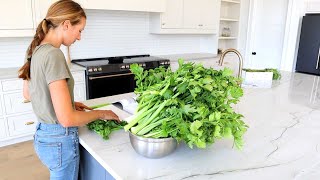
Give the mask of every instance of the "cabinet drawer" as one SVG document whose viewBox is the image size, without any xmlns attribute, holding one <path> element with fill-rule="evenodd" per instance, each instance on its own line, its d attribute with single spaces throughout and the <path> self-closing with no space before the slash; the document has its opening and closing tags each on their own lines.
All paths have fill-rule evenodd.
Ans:
<svg viewBox="0 0 320 180">
<path fill-rule="evenodd" d="M 9 117 L 7 118 L 9 129 L 9 134 L 10 136 L 14 136 L 18 135 L 27 134 L 31 133 L 35 131 L 36 123 L 37 125 L 37 120 L 36 116 L 32 113 L 28 114 Z"/>
<path fill-rule="evenodd" d="M 14 79 L 10 80 L 6 80 L 2 81 L 2 89 L 4 92 L 18 90 L 22 90 L 23 88 L 23 80 L 17 79 Z"/>
<path fill-rule="evenodd" d="M 84 79 L 84 72 L 72 72 L 72 73 L 75 83 L 84 83 L 85 82 Z"/>
<path fill-rule="evenodd" d="M 24 100 L 23 94 L 22 92 L 18 92 L 16 93 L 4 94 L 4 98 L 5 112 L 7 114 L 19 113 L 24 112 L 31 112 L 32 110 L 32 106 L 30 102 L 29 103 L 25 103 L 23 102 Z"/>
<path fill-rule="evenodd" d="M 4 119 L 2 118 L 0 118 L 0 139 L 7 137 L 6 136 L 6 130 L 4 129 L 8 129 L 5 127 Z"/>
</svg>

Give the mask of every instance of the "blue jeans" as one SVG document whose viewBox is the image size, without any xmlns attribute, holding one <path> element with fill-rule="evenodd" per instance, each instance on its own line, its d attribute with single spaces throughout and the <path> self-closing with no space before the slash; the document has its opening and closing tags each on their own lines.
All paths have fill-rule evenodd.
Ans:
<svg viewBox="0 0 320 180">
<path fill-rule="evenodd" d="M 39 123 L 36 128 L 36 132 L 34 138 L 34 147 L 37 154 L 42 163 L 47 166 L 50 172 L 50 180 L 78 180 L 79 162 L 80 157 L 79 152 L 79 146 L 78 127 L 73 127 L 65 128 L 58 124 L 49 124 Z"/>
</svg>

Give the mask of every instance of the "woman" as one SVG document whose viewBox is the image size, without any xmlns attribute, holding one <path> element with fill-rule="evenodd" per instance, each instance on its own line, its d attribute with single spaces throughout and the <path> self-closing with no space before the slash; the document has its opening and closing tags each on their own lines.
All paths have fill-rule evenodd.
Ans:
<svg viewBox="0 0 320 180">
<path fill-rule="evenodd" d="M 61 45 L 69 46 L 77 40 L 81 40 L 81 34 L 86 24 L 86 16 L 84 11 L 79 4 L 70 0 L 61 0 L 51 5 L 46 16 L 38 26 L 34 38 L 27 51 L 27 61 L 19 71 L 19 78 L 24 79 L 24 89 L 23 93 L 25 98 L 31 101 L 33 109 L 39 121 L 34 138 L 34 144 L 35 150 L 41 161 L 47 166 L 50 171 L 50 179 L 73 180 L 77 179 L 79 166 L 79 149 L 78 130 L 77 126 L 82 126 L 97 119 L 112 120 L 120 121 L 118 117 L 113 111 L 94 110 L 86 112 L 85 109 L 92 110 L 81 103 L 75 102 L 73 93 L 74 81 L 66 62 L 64 55 L 60 49 Z"/>
</svg>

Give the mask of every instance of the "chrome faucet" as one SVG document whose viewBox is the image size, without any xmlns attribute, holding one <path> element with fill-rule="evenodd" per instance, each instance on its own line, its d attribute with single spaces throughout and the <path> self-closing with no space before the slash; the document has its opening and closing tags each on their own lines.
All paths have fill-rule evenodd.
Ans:
<svg viewBox="0 0 320 180">
<path fill-rule="evenodd" d="M 219 60 L 219 66 L 222 66 L 223 65 L 223 61 L 225 57 L 225 55 L 229 53 L 230 52 L 231 52 L 235 53 L 238 57 L 239 61 L 239 65 L 238 78 L 241 78 L 243 65 L 243 59 L 239 51 L 235 49 L 231 48 L 229 49 L 228 49 L 223 52 L 222 53 Z"/>
</svg>

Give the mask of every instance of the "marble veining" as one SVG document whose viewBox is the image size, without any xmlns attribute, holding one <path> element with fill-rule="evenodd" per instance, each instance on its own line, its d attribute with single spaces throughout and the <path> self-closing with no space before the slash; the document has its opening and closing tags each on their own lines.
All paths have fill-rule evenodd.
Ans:
<svg viewBox="0 0 320 180">
<path fill-rule="evenodd" d="M 233 149 L 233 139 L 224 139 L 218 140 L 211 146 L 205 149 L 190 149 L 182 142 L 175 152 L 166 157 L 159 159 L 147 159 L 137 154 L 131 147 L 128 134 L 122 130 L 112 134 L 109 140 L 105 141 L 96 134 L 84 127 L 80 128 L 80 142 L 114 178 L 130 180 L 142 179 L 165 180 L 169 179 L 176 180 L 188 179 L 197 180 L 208 179 L 221 180 L 246 179 L 253 180 L 315 180 L 320 179 L 320 85 L 320 77 L 298 73 L 282 72 L 283 78 L 279 81 L 274 81 L 272 88 L 265 89 L 251 88 L 244 89 L 244 95 L 241 100 L 234 108 L 238 112 L 244 115 L 244 121 L 250 126 L 244 137 L 245 144 L 242 150 Z M 123 98 L 134 96 L 133 93 L 85 101 L 89 105 L 116 101 Z"/>
</svg>

